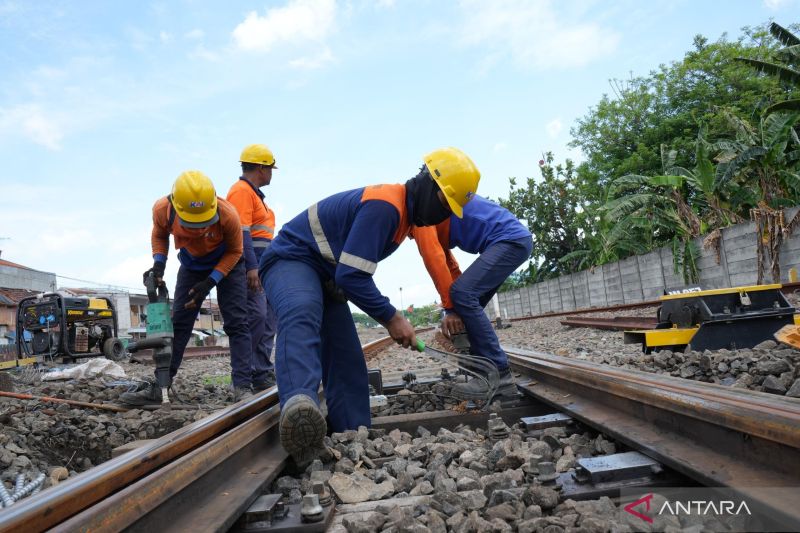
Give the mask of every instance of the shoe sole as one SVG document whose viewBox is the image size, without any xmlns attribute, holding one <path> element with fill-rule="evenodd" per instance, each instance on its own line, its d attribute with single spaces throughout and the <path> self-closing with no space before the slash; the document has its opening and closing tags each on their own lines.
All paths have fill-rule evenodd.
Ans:
<svg viewBox="0 0 800 533">
<path fill-rule="evenodd" d="M 461 391 L 457 387 L 453 387 L 451 391 L 452 395 L 462 400 L 487 400 L 488 392 L 480 393 L 473 393 Z M 494 398 L 510 396 L 515 396 L 518 394 L 518 390 L 515 384 L 507 384 L 499 387 L 492 397 Z"/>
<path fill-rule="evenodd" d="M 299 462 L 308 456 L 310 452 L 322 446 L 323 440 L 327 430 L 326 422 L 313 400 L 299 400 L 285 408 L 280 420 L 280 441 L 285 450 Z"/>
</svg>

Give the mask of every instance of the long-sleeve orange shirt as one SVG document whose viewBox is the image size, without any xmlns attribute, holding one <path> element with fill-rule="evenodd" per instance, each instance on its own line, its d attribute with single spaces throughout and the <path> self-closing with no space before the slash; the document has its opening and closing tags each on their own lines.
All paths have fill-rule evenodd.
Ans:
<svg viewBox="0 0 800 533">
<path fill-rule="evenodd" d="M 452 284 L 461 274 L 460 268 L 449 247 L 450 217 L 443 222 L 435 226 L 413 227 L 411 235 L 416 242 L 426 268 L 433 281 L 438 292 L 444 309 L 452 309 L 453 305 L 450 296 L 450 289 Z"/>
<path fill-rule="evenodd" d="M 210 276 L 218 282 L 229 273 L 240 259 L 243 251 L 242 232 L 238 215 L 235 208 L 224 199 L 217 197 L 219 221 L 205 228 L 189 228 L 182 226 L 179 219 L 175 214 L 168 197 L 163 197 L 156 201 L 153 207 L 153 225 L 151 240 L 153 258 L 165 261 L 169 250 L 169 234 L 173 235 L 175 248 L 179 250 L 179 259 L 182 265 L 191 270 L 214 270 Z"/>
<path fill-rule="evenodd" d="M 260 189 L 242 177 L 229 190 L 227 199 L 236 209 L 240 219 L 243 236 L 244 257 L 247 270 L 256 269 L 261 255 L 272 240 L 274 235 L 275 219 L 274 213 L 265 202 L 265 196 Z"/>
</svg>

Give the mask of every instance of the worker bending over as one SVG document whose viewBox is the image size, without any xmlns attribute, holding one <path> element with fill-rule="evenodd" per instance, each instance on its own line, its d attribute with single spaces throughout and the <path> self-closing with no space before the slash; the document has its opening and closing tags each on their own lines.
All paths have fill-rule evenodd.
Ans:
<svg viewBox="0 0 800 533">
<path fill-rule="evenodd" d="M 218 198 L 211 180 L 200 171 L 190 170 L 181 174 L 174 183 L 171 194 L 156 201 L 153 207 L 153 224 L 151 242 L 154 261 L 152 268 L 143 273 L 145 280 L 152 271 L 159 285 L 163 280 L 169 246 L 169 235 L 172 233 L 180 264 L 174 295 L 172 314 L 174 337 L 169 377 L 174 378 L 179 368 L 196 319 L 204 300 L 215 286 L 224 323 L 224 330 L 229 337 L 233 371 L 232 376 L 235 396 L 239 397 L 250 390 L 250 373 L 241 370 L 250 366 L 250 340 L 246 311 L 247 291 L 244 264 L 242 260 L 242 233 L 238 216 L 234 207 L 224 199 Z M 139 391 L 124 393 L 119 397 L 122 402 L 133 405 L 161 403 L 161 389 L 152 382 L 145 382 Z"/>
<path fill-rule="evenodd" d="M 496 333 L 483 309 L 510 274 L 529 258 L 532 247 L 532 237 L 527 228 L 509 211 L 489 200 L 476 195 L 464 208 L 462 218 L 452 216 L 433 227 L 415 227 L 412 236 L 416 241 L 426 267 L 440 295 L 445 314 L 442 324 L 442 332 L 448 337 L 465 329 L 470 342 L 472 354 L 487 358 L 498 368 L 500 380 L 497 395 L 514 394 L 516 390 L 506 354 L 501 348 Z M 488 391 L 486 381 L 474 377 L 469 382 L 456 384 L 452 393 L 462 399 L 484 399 Z M 473 264 L 462 274 L 458 264 L 450 250 L 456 247 L 469 253 L 480 254 Z"/>
<path fill-rule="evenodd" d="M 262 257 L 259 273 L 269 301 L 277 316 L 276 370 L 281 406 L 280 433 L 281 443 L 299 465 L 307 463 L 321 446 L 327 427 L 319 407 L 318 388 L 323 383 L 331 430 L 337 432 L 371 425 L 367 368 L 347 299 L 385 326 L 393 340 L 407 348 L 417 345 L 413 327 L 377 288 L 372 277 L 379 262 L 392 254 L 409 234 L 413 225 L 432 225 L 447 219 L 453 211 L 457 217 L 477 189 L 480 174 L 470 159 L 456 148 L 435 150 L 424 158 L 425 164 L 419 174 L 405 183 L 369 186 L 336 194 L 314 204 L 286 224 Z"/>
<path fill-rule="evenodd" d="M 234 373 L 251 374 L 253 391 L 263 391 L 275 384 L 274 367 L 270 359 L 275 335 L 275 316 L 268 304 L 258 276 L 258 263 L 262 255 L 273 239 L 275 220 L 274 212 L 265 203 L 265 194 L 259 189 L 270 184 L 272 177 L 272 171 L 276 168 L 274 155 L 268 147 L 262 144 L 253 144 L 244 148 L 240 157 L 242 175 L 229 191 L 226 199 L 236 208 L 240 220 L 243 239 L 243 253 L 248 287 L 247 296 L 248 323 L 251 337 L 251 359 L 246 368 L 234 369 Z"/>
</svg>

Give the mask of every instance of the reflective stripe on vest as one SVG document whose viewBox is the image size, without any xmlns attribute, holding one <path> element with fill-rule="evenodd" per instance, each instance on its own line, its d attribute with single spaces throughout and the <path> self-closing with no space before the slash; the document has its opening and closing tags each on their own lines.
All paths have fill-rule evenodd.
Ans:
<svg viewBox="0 0 800 533">
<path fill-rule="evenodd" d="M 320 222 L 318 214 L 318 206 L 316 203 L 308 208 L 307 213 L 311 230 L 319 249 L 320 253 L 325 260 L 334 265 L 338 264 L 336 260 Z"/>
<path fill-rule="evenodd" d="M 339 262 L 365 272 L 371 275 L 377 270 L 377 263 L 359 257 L 346 252 L 342 252 L 339 259 Z"/>
<path fill-rule="evenodd" d="M 254 240 L 253 243 L 253 247 L 256 248 L 266 248 L 270 246 L 271 245 L 271 241 L 258 240 Z"/>
<path fill-rule="evenodd" d="M 256 224 L 252 226 L 252 230 L 256 231 L 258 230 L 262 230 L 267 232 L 268 233 L 272 234 L 274 230 L 274 228 L 264 225 Z"/>
<path fill-rule="evenodd" d="M 243 232 L 250 232 L 251 230 L 251 226 L 242 225 L 241 228 Z"/>
<path fill-rule="evenodd" d="M 335 266 L 337 262 L 323 229 L 318 214 L 318 207 L 315 203 L 307 210 L 310 227 L 321 254 L 324 259 Z M 339 260 L 342 264 L 352 267 L 372 275 L 376 271 L 377 263 L 368 260 L 342 251 Z"/>
</svg>

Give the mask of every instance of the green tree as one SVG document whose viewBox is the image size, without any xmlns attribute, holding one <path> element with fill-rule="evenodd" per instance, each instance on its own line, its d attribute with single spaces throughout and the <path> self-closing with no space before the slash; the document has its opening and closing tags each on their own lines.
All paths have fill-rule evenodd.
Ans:
<svg viewBox="0 0 800 533">
<path fill-rule="evenodd" d="M 684 167 L 692 167 L 696 139 L 702 127 L 707 129 L 708 138 L 715 138 L 727 128 L 724 118 L 718 115 L 717 109 L 724 107 L 745 120 L 757 116 L 757 109 L 786 93 L 778 80 L 757 75 L 748 65 L 736 60 L 737 57 L 754 58 L 776 50 L 779 44 L 763 26 L 754 29 L 746 28 L 738 40 L 731 42 L 724 36 L 711 44 L 703 35 L 695 37 L 692 50 L 680 61 L 661 66 L 646 76 L 631 77 L 628 81 L 612 80 L 613 96 L 605 95 L 595 107 L 572 128 L 573 146 L 581 148 L 586 158 L 584 171 L 601 187 L 607 187 L 614 179 L 627 174 L 654 175 L 661 172 L 660 146 L 666 145 L 676 152 L 676 163 Z"/>
<path fill-rule="evenodd" d="M 352 314 L 354 322 L 358 325 L 359 324 L 365 327 L 374 327 L 379 325 L 378 322 L 373 319 L 366 314 L 356 312 Z"/>
<path fill-rule="evenodd" d="M 508 198 L 499 200 L 500 204 L 526 224 L 533 236 L 533 248 L 530 262 L 523 274 L 525 282 L 534 282 L 571 272 L 579 267 L 580 258 L 567 262 L 560 260 L 571 252 L 582 248 L 584 236 L 593 232 L 595 219 L 587 209 L 591 203 L 585 192 L 591 189 L 584 186 L 571 159 L 562 164 L 554 164 L 554 155 L 548 151 L 540 162 L 541 179 L 527 178 L 524 187 L 518 187 L 516 178 L 510 178 L 510 188 Z"/>
<path fill-rule="evenodd" d="M 742 57 L 736 58 L 740 61 L 754 67 L 760 71 L 777 77 L 787 85 L 786 99 L 773 104 L 765 110 L 765 114 L 782 111 L 800 112 L 800 98 L 794 98 L 792 93 L 796 93 L 800 86 L 800 44 L 800 38 L 781 26 L 773 22 L 769 26 L 770 33 L 781 43 L 786 46 L 774 54 L 784 64 L 779 64 L 771 61 Z"/>
</svg>

